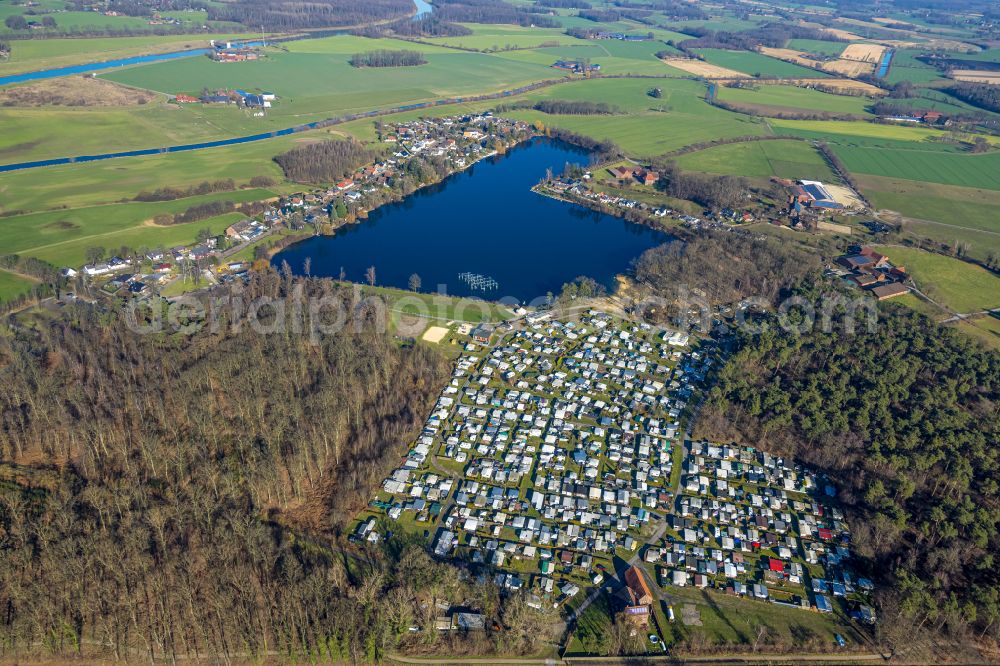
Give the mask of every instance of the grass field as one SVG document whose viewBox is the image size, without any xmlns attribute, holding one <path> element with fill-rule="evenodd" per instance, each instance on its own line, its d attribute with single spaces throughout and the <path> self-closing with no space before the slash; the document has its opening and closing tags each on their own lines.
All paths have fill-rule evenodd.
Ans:
<svg viewBox="0 0 1000 666">
<path fill-rule="evenodd" d="M 79 265 L 84 263 L 86 248 L 94 246 L 109 248 L 170 246 L 193 241 L 199 230 L 209 228 L 216 232 L 223 229 L 241 216 L 237 214 L 230 214 L 207 220 L 185 224 L 158 226 L 150 222 L 156 214 L 180 212 L 194 205 L 211 201 L 232 201 L 236 203 L 266 199 L 273 195 L 270 191 L 257 189 L 226 192 L 165 202 L 147 203 L 143 202 L 125 203 L 77 209 L 52 211 L 0 218 L 0 246 L 7 252 L 37 257 L 58 265 Z"/>
<path fill-rule="evenodd" d="M 848 114 L 863 116 L 869 115 L 866 107 L 871 104 L 871 100 L 863 97 L 836 95 L 802 87 L 783 85 L 761 85 L 756 89 L 731 88 L 724 86 L 718 86 L 718 98 L 724 101 L 761 107 L 763 112 L 770 108 L 779 111 L 813 111 Z"/>
<path fill-rule="evenodd" d="M 677 158 L 677 164 L 685 169 L 710 173 L 765 178 L 775 176 L 794 179 L 812 179 L 835 183 L 839 181 L 821 155 L 808 142 L 789 140 L 768 140 L 724 145 L 686 154 Z"/>
<path fill-rule="evenodd" d="M 864 174 L 983 189 L 1000 190 L 1000 151 L 976 155 L 925 151 L 884 149 L 853 146 L 834 145 L 834 150 L 850 172 Z"/>
<path fill-rule="evenodd" d="M 168 94 L 197 94 L 204 89 L 270 90 L 280 98 L 265 117 L 255 117 L 230 105 L 178 105 L 159 103 L 128 109 L 49 108 L 0 111 L 0 122 L 7 130 L 0 137 L 0 164 L 67 156 L 67 146 L 73 146 L 72 155 L 167 146 L 277 130 L 301 123 L 349 113 L 475 93 L 493 92 L 544 79 L 560 78 L 562 74 L 548 66 L 556 58 L 544 55 L 541 62 L 518 61 L 481 53 L 468 53 L 435 46 L 415 45 L 428 55 L 429 64 L 408 68 L 353 68 L 347 61 L 354 52 L 382 48 L 415 48 L 413 44 L 396 40 L 370 40 L 350 35 L 288 43 L 289 52 L 274 50 L 262 61 L 241 63 L 216 63 L 200 56 L 121 69 L 104 74 L 104 78 L 118 83 Z M 652 66 L 662 66 L 652 58 Z"/>
<path fill-rule="evenodd" d="M 526 27 L 502 24 L 462 24 L 473 31 L 473 35 L 433 38 L 426 40 L 441 45 L 480 50 L 501 50 L 509 48 L 532 48 L 555 42 L 561 45 L 583 44 L 587 41 L 565 35 L 564 30 L 557 28 Z"/>
<path fill-rule="evenodd" d="M 7 61 L 0 61 L 0 76 L 26 72 L 155 53 L 159 53 L 209 47 L 209 38 L 201 34 L 195 35 L 146 36 L 142 37 L 51 39 L 18 40 L 13 45 L 11 56 Z M 218 39 L 241 39 L 254 36 L 238 33 L 219 35 Z"/>
<path fill-rule="evenodd" d="M 698 633 L 704 634 L 709 644 L 721 645 L 746 644 L 753 642 L 760 626 L 767 627 L 767 635 L 788 645 L 831 647 L 835 645 L 834 635 L 840 632 L 849 642 L 857 642 L 860 638 L 838 614 L 824 615 L 747 599 L 740 599 L 715 591 L 670 587 L 669 591 L 678 621 L 672 627 L 674 632 L 684 635 Z M 697 610 L 702 626 L 683 625 L 681 608 L 686 604 L 693 604 Z"/>
<path fill-rule="evenodd" d="M 994 349 L 1000 351 L 1000 318 L 994 315 L 987 315 L 964 321 L 957 324 L 956 328 L 977 339 L 989 347 Z"/>
<path fill-rule="evenodd" d="M 665 75 L 677 73 L 654 56 L 659 51 L 668 50 L 664 43 L 657 41 L 635 42 L 626 42 L 614 40 L 596 40 L 586 41 L 578 40 L 575 45 L 508 52 L 497 54 L 503 58 L 521 63 L 532 63 L 548 67 L 558 59 L 590 58 L 591 62 L 601 66 L 601 72 L 605 74 L 626 74 Z"/>
<path fill-rule="evenodd" d="M 0 302 L 7 301 L 28 291 L 36 282 L 26 278 L 0 269 Z"/>
<path fill-rule="evenodd" d="M 800 39 L 791 39 L 785 47 L 788 48 L 810 54 L 819 54 L 831 56 L 836 56 L 840 54 L 846 45 L 844 42 L 836 42 L 820 40 Z"/>
<path fill-rule="evenodd" d="M 699 49 L 698 52 L 704 56 L 709 63 L 753 75 L 760 75 L 790 78 L 818 78 L 826 76 L 824 73 L 808 68 L 753 52 L 716 49 Z"/>
<path fill-rule="evenodd" d="M 906 125 L 877 124 L 863 121 L 811 120 L 795 120 L 774 119 L 768 122 L 777 134 L 785 134 L 827 141 L 841 145 L 849 145 L 867 147 L 879 147 L 949 152 L 964 152 L 964 147 L 945 140 L 949 137 L 946 132 L 932 128 Z M 1000 139 L 992 138 L 994 145 L 1000 145 Z"/>
<path fill-rule="evenodd" d="M 931 298 L 954 311 L 965 314 L 1000 307 L 1000 278 L 980 266 L 957 259 L 918 249 L 893 246 L 878 246 L 877 250 L 889 257 L 894 264 L 905 266 L 919 288 Z"/>
<path fill-rule="evenodd" d="M 649 98 L 647 92 L 654 83 L 649 80 L 611 79 L 594 79 L 547 88 L 530 97 L 544 96 L 559 99 L 584 99 L 614 104 L 628 111 L 628 115 L 592 116 L 550 115 L 535 111 L 517 111 L 506 115 L 531 121 L 538 120 L 549 126 L 563 128 L 599 139 L 611 139 L 633 156 L 655 156 L 696 142 L 725 137 L 768 134 L 766 126 L 759 120 L 710 106 L 700 96 L 705 89 L 700 83 L 684 80 L 662 80 L 654 82 L 664 90 L 662 99 Z"/>
<path fill-rule="evenodd" d="M 996 232 L 1000 232 L 1000 221 L 997 217 L 997 210 L 1000 205 L 1000 193 L 995 190 L 986 190 L 864 175 L 858 177 L 861 188 L 872 197 L 876 207 L 890 209 L 911 217 L 932 220 L 967 228 Z"/>
</svg>

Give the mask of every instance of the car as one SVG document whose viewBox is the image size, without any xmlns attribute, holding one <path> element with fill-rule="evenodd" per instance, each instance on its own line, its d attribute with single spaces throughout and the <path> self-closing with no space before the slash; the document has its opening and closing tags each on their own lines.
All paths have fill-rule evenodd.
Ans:
<svg viewBox="0 0 1000 666">
<path fill-rule="evenodd" d="M 835 634 L 835 639 L 839 647 L 844 647 L 846 646 L 846 642 L 844 638 L 839 634 Z"/>
</svg>

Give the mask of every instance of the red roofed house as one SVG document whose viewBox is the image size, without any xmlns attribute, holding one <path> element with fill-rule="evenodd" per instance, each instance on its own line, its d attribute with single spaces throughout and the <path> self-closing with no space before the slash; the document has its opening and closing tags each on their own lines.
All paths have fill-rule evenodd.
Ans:
<svg viewBox="0 0 1000 666">
<path fill-rule="evenodd" d="M 354 183 L 352 179 L 344 179 L 336 184 L 337 190 L 345 190 L 349 189 L 353 187 Z"/>
<path fill-rule="evenodd" d="M 872 260 L 871 266 L 876 268 L 884 266 L 888 261 L 888 257 L 879 253 L 868 247 L 862 247 L 859 253 L 862 256 L 867 257 Z"/>
<path fill-rule="evenodd" d="M 199 101 L 198 98 L 183 94 L 176 94 L 175 97 L 175 101 L 179 103 L 195 103 Z"/>
<path fill-rule="evenodd" d="M 659 174 L 654 171 L 643 170 L 636 172 L 635 176 L 640 183 L 649 186 L 654 185 L 659 179 Z"/>
<path fill-rule="evenodd" d="M 769 558 L 769 570 L 780 573 L 784 573 L 784 564 L 782 561 L 775 558 Z"/>
<path fill-rule="evenodd" d="M 627 179 L 633 177 L 637 170 L 631 167 L 619 166 L 612 168 L 608 168 L 611 175 L 620 179 Z"/>
<path fill-rule="evenodd" d="M 624 575 L 628 600 L 625 610 L 628 621 L 635 624 L 644 625 L 648 623 L 652 603 L 654 599 L 641 571 L 635 565 L 626 570 Z"/>
<path fill-rule="evenodd" d="M 827 528 L 818 528 L 818 534 L 819 538 L 825 540 L 830 540 L 832 537 L 832 531 Z"/>
</svg>

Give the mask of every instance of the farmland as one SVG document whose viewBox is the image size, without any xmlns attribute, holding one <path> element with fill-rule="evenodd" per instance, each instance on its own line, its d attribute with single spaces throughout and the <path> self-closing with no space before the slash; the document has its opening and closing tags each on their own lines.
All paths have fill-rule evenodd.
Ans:
<svg viewBox="0 0 1000 666">
<path fill-rule="evenodd" d="M 538 92 L 533 95 L 563 99 L 584 99 L 617 105 L 631 112 L 627 115 L 587 116 L 550 115 L 535 111 L 518 111 L 507 114 L 513 117 L 533 121 L 537 120 L 548 126 L 557 127 L 591 136 L 598 139 L 611 139 L 632 155 L 653 156 L 697 142 L 726 137 L 767 134 L 766 126 L 755 119 L 731 113 L 708 105 L 698 94 L 705 88 L 697 82 L 680 80 L 663 80 L 656 83 L 662 87 L 664 97 L 658 100 L 646 95 L 651 83 L 647 80 L 626 80 L 596 79 L 565 84 Z"/>
<path fill-rule="evenodd" d="M 823 73 L 815 70 L 779 60 L 758 53 L 743 51 L 734 51 L 718 49 L 700 49 L 699 53 L 703 55 L 709 63 L 755 76 L 760 75 L 786 78 L 823 77 Z"/>
<path fill-rule="evenodd" d="M 827 141 L 843 145 L 896 148 L 951 152 L 958 152 L 963 149 L 953 142 L 947 142 L 948 136 L 946 132 L 937 129 L 912 125 L 900 125 L 878 124 L 866 122 L 829 120 L 795 120 L 776 119 L 769 122 L 777 134 L 786 134 Z M 993 138 L 993 143 L 1000 143 L 1000 139 Z"/>
<path fill-rule="evenodd" d="M 41 40 L 19 40 L 14 46 L 10 59 L 0 62 L 0 77 L 24 72 L 47 69 L 156 53 L 161 53 L 209 47 L 209 38 L 204 35 L 171 35 L 161 36 L 107 38 L 84 38 Z M 241 33 L 219 35 L 218 39 L 241 39 L 249 36 Z"/>
<path fill-rule="evenodd" d="M 240 202 L 261 200 L 271 196 L 272 192 L 258 189 L 219 193 L 164 202 L 147 203 L 139 202 L 43 212 L 3 218 L 0 228 L 0 245 L 9 253 L 18 253 L 40 258 L 58 265 L 82 265 L 86 248 L 92 246 L 118 247 L 125 245 L 132 247 L 168 246 L 183 242 L 191 242 L 199 230 L 206 227 L 218 232 L 233 222 L 232 214 L 215 219 L 175 225 L 161 226 L 152 223 L 152 218 L 159 214 L 180 212 L 194 205 L 214 201 L 227 201 Z"/>
<path fill-rule="evenodd" d="M 859 146 L 836 145 L 834 150 L 851 172 L 856 173 L 984 189 L 1000 190 L 1000 152 L 971 155 L 912 150 L 890 150 Z"/>
<path fill-rule="evenodd" d="M 436 44 L 483 51 L 499 51 L 511 48 L 534 48 L 555 43 L 563 45 L 585 44 L 587 41 L 568 36 L 562 29 L 533 28 L 510 25 L 482 24 L 462 24 L 472 31 L 473 35 L 431 38 L 427 40 Z"/>
<path fill-rule="evenodd" d="M 759 108 L 762 113 L 769 111 L 812 111 L 859 115 L 868 115 L 866 108 L 871 102 L 868 98 L 852 96 L 836 95 L 802 87 L 782 85 L 761 85 L 755 89 L 733 88 L 722 86 L 718 87 L 718 98 L 724 101 Z"/>
<path fill-rule="evenodd" d="M 876 249 L 890 257 L 895 264 L 905 266 L 919 288 L 934 300 L 958 313 L 970 313 L 1000 307 L 1000 278 L 981 267 L 964 261 L 914 248 L 906 248 L 895 246 L 883 246 Z"/>
<path fill-rule="evenodd" d="M 367 40 L 357 37 L 344 36 L 290 43 L 288 52 L 275 51 L 262 61 L 220 64 L 195 57 L 128 68 L 109 73 L 104 77 L 113 82 L 170 94 L 180 93 L 197 94 L 203 89 L 272 90 L 280 99 L 265 117 L 259 119 L 228 105 L 178 105 L 156 103 L 133 109 L 52 108 L 0 111 L 0 121 L 11 130 L 0 137 L 0 162 L 6 163 L 66 156 L 66 146 L 74 146 L 74 154 L 115 151 L 171 145 L 274 130 L 335 115 L 473 93 L 491 92 L 561 75 L 547 66 L 553 61 L 548 55 L 539 63 L 514 61 L 491 55 L 424 46 L 418 47 L 427 53 L 428 64 L 407 72 L 394 68 L 363 71 L 348 65 L 349 54 L 371 47 L 398 48 L 409 43 L 392 40 Z M 653 66 L 661 66 L 651 57 Z"/>
<path fill-rule="evenodd" d="M 836 177 L 818 152 L 808 142 L 789 140 L 767 140 L 732 144 L 714 147 L 681 156 L 675 161 L 684 169 L 724 175 L 741 175 L 765 179 L 774 176 L 793 179 L 813 179 L 836 183 Z"/>
</svg>

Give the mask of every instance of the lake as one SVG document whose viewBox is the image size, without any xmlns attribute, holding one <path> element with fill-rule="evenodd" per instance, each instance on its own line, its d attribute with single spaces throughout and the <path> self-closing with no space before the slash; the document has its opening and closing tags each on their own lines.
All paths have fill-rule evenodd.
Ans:
<svg viewBox="0 0 1000 666">
<path fill-rule="evenodd" d="M 414 0 L 416 7 L 416 12 L 413 18 L 421 18 L 426 15 L 432 13 L 433 9 L 432 5 L 424 0 Z"/>
<path fill-rule="evenodd" d="M 648 249 L 671 239 L 671 235 L 615 217 L 536 194 L 529 189 L 544 177 L 547 167 L 561 173 L 566 163 L 588 163 L 588 153 L 568 144 L 545 138 L 535 138 L 499 156 L 487 158 L 437 184 L 420 190 L 403 201 L 382 206 L 358 224 L 342 226 L 333 236 L 315 236 L 287 248 L 272 259 L 276 267 L 287 261 L 293 272 L 302 273 L 306 257 L 311 259 L 311 275 L 338 278 L 342 267 L 348 280 L 364 283 L 367 267 L 376 267 L 376 285 L 407 288 L 410 274 L 419 274 L 424 292 L 436 292 L 442 284 L 447 295 L 476 296 L 491 300 L 512 297 L 523 303 L 561 290 L 562 285 L 584 274 L 613 289 L 615 276 L 626 271 L 633 259 Z M 458 277 L 467 272 L 497 281 L 497 288 L 488 290 L 475 289 Z"/>
</svg>

